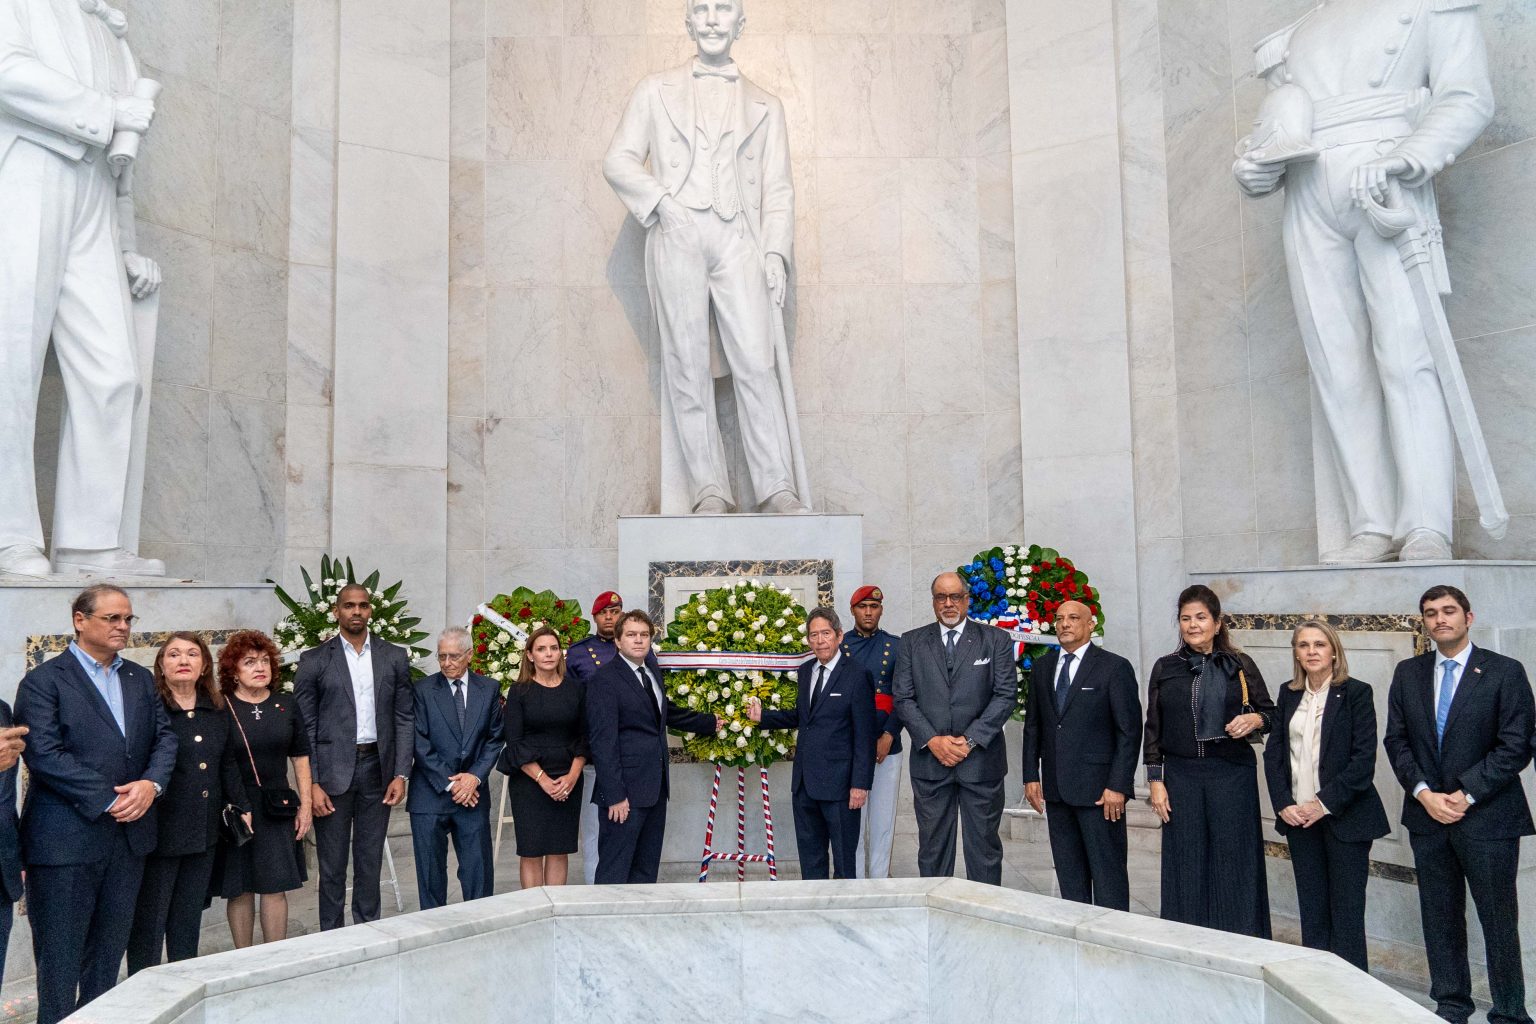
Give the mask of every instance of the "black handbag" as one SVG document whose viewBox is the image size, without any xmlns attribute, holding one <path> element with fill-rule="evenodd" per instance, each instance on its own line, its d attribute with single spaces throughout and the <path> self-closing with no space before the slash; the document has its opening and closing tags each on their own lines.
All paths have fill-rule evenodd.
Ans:
<svg viewBox="0 0 1536 1024">
<path fill-rule="evenodd" d="M 261 792 L 262 809 L 267 817 L 292 820 L 297 817 L 300 807 L 299 794 L 291 788 L 286 786 L 268 788 L 263 784 L 250 747 L 237 713 L 231 704 L 229 709 L 245 745 L 256 783 Z"/>
<path fill-rule="evenodd" d="M 254 838 L 254 831 L 246 824 L 241 811 L 232 804 L 226 804 L 222 811 L 222 821 L 224 833 L 237 848 L 243 846 Z"/>
</svg>

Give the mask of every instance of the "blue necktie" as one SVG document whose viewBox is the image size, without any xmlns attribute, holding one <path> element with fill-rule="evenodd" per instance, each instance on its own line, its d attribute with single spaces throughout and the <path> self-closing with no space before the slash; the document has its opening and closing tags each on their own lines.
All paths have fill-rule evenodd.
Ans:
<svg viewBox="0 0 1536 1024">
<path fill-rule="evenodd" d="M 1454 695 L 1457 662 L 1448 660 L 1442 664 L 1442 678 L 1440 692 L 1436 708 L 1436 721 L 1437 743 L 1442 741 L 1450 708 Z"/>
<path fill-rule="evenodd" d="M 1058 717 L 1064 712 L 1071 683 L 1070 667 L 1075 656 L 1073 653 L 1063 652 L 1061 663 L 1056 682 L 1055 695 L 1055 701 Z"/>
</svg>

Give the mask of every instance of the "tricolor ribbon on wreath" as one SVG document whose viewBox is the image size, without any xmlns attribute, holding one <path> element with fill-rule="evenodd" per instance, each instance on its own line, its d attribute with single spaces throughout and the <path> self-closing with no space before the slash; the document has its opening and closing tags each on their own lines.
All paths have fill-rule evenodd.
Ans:
<svg viewBox="0 0 1536 1024">
<path fill-rule="evenodd" d="M 482 603 L 477 607 L 477 613 L 485 619 L 511 635 L 514 639 L 526 642 L 528 638 L 528 632 L 493 610 L 486 604 Z"/>
<path fill-rule="evenodd" d="M 1035 633 L 1021 627 L 1020 620 L 1014 619 L 998 619 L 991 624 L 1008 632 L 1014 644 L 1015 656 L 1016 661 L 1023 657 L 1024 646 L 1035 644 L 1059 646 L 1059 639 L 1053 634 Z"/>
<path fill-rule="evenodd" d="M 718 651 L 662 651 L 656 655 L 659 664 L 663 669 L 685 671 L 731 671 L 790 672 L 796 670 L 813 656 L 809 651 L 791 654 L 773 653 Z"/>
</svg>

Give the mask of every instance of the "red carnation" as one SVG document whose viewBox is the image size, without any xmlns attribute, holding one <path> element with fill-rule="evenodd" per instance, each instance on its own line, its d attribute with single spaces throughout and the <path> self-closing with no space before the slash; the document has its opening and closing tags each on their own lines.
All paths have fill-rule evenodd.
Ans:
<svg viewBox="0 0 1536 1024">
<path fill-rule="evenodd" d="M 565 603 L 561 600 L 555 603 L 554 607 L 558 610 L 563 610 L 565 607 Z"/>
<path fill-rule="evenodd" d="M 532 614 L 531 608 L 526 606 L 519 610 L 518 614 L 520 618 L 526 619 L 531 618 Z"/>
<path fill-rule="evenodd" d="M 572 616 L 571 623 L 573 626 L 581 621 L 580 615 L 576 616 Z"/>
<path fill-rule="evenodd" d="M 473 615 L 472 624 L 475 625 L 480 625 L 484 620 L 483 616 L 479 614 Z"/>
<path fill-rule="evenodd" d="M 483 644 L 478 644 L 476 648 L 476 653 L 483 655 L 487 653 L 488 649 L 487 645 Z"/>
</svg>

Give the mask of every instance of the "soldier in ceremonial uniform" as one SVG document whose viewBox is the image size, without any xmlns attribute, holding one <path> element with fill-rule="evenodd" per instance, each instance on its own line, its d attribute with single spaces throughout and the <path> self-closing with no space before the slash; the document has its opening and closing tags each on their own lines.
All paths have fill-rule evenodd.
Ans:
<svg viewBox="0 0 1536 1024">
<path fill-rule="evenodd" d="M 858 878 L 888 878 L 902 761 L 901 720 L 895 715 L 892 685 L 900 641 L 898 637 L 880 628 L 883 611 L 883 593 L 877 586 L 864 585 L 854 593 L 851 604 L 855 628 L 844 636 L 843 651 L 870 672 L 875 684 L 877 742 L 874 781 L 865 809 L 856 859 Z"/>
</svg>

